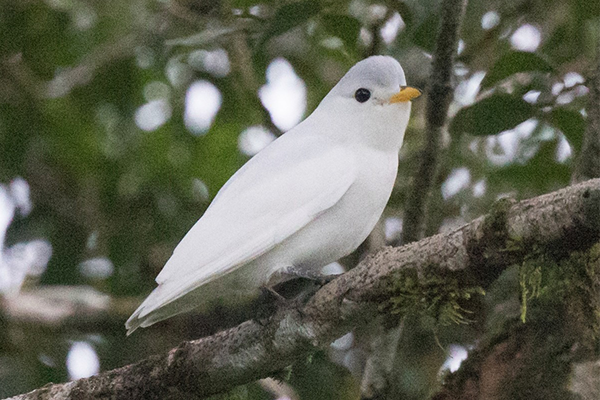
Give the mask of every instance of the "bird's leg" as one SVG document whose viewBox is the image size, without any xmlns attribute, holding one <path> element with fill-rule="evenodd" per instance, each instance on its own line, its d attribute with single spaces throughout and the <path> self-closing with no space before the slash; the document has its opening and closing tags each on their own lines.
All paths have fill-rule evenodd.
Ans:
<svg viewBox="0 0 600 400">
<path fill-rule="evenodd" d="M 301 268 L 294 266 L 290 266 L 285 269 L 284 274 L 288 276 L 290 280 L 291 279 L 296 278 L 301 278 L 306 279 L 312 281 L 316 283 L 320 286 L 323 286 L 328 283 L 334 279 L 339 275 L 325 275 L 320 272 L 313 269 L 307 268 Z"/>
<path fill-rule="evenodd" d="M 286 303 L 288 300 L 283 296 L 271 287 L 265 286 L 261 288 L 261 292 L 263 296 L 264 299 L 271 299 L 278 303 Z"/>
<path fill-rule="evenodd" d="M 332 281 L 338 275 L 324 275 L 313 269 L 307 268 L 300 268 L 293 266 L 289 266 L 281 269 L 270 277 L 269 281 L 261 289 L 261 297 L 258 304 L 258 310 L 256 320 L 261 324 L 279 309 L 286 308 L 296 308 L 299 312 L 301 308 L 312 296 L 320 287 Z"/>
<path fill-rule="evenodd" d="M 261 325 L 265 325 L 269 320 L 272 315 L 286 302 L 286 299 L 281 295 L 271 288 L 266 286 L 260 287 L 260 296 L 255 305 L 256 313 L 253 319 Z"/>
</svg>

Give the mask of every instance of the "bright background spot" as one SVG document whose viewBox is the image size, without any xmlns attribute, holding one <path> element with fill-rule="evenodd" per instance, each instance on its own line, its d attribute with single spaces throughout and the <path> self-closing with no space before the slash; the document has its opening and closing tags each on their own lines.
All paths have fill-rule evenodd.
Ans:
<svg viewBox="0 0 600 400">
<path fill-rule="evenodd" d="M 466 106 L 474 103 L 479 92 L 481 87 L 481 83 L 485 76 L 485 72 L 481 71 L 476 71 L 478 72 L 474 72 L 470 78 L 463 81 L 457 86 L 454 94 L 456 102 L 463 106 Z"/>
<path fill-rule="evenodd" d="M 337 350 L 349 350 L 351 347 L 353 343 L 354 339 L 354 333 L 350 332 L 332 342 L 330 346 L 336 349 Z"/>
<path fill-rule="evenodd" d="M 469 185 L 471 179 L 471 175 L 469 170 L 464 167 L 454 169 L 446 180 L 442 185 L 441 189 L 443 198 L 447 199 L 452 197 L 465 188 Z"/>
<path fill-rule="evenodd" d="M 262 102 L 269 112 L 274 124 L 283 131 L 287 131 L 299 123 L 304 115 L 306 108 L 306 86 L 303 80 L 296 75 L 290 63 L 286 60 L 282 58 L 277 58 L 270 63 L 266 72 L 267 84 L 261 87 L 259 91 L 259 95 Z"/>
<path fill-rule="evenodd" d="M 575 86 L 576 84 L 580 84 L 585 82 L 583 76 L 576 72 L 569 72 L 564 75 L 563 79 L 564 81 L 565 87 L 569 88 Z"/>
<path fill-rule="evenodd" d="M 529 52 L 533 52 L 537 50 L 541 42 L 541 32 L 534 26 L 529 24 L 525 24 L 518 28 L 513 34 L 510 39 L 512 47 L 518 50 Z"/>
<path fill-rule="evenodd" d="M 560 135 L 559 142 L 556 153 L 556 159 L 559 163 L 563 163 L 567 161 L 572 155 L 572 150 L 570 145 L 566 139 L 563 135 Z"/>
<path fill-rule="evenodd" d="M 480 180 L 474 184 L 472 188 L 473 194 L 473 196 L 477 198 L 482 197 L 485 193 L 487 188 L 485 180 Z"/>
<path fill-rule="evenodd" d="M 486 138 L 486 154 L 491 163 L 498 165 L 505 165 L 509 163 L 517 161 L 519 156 L 519 147 L 523 140 L 529 138 L 537 126 L 538 122 L 536 119 L 530 119 L 518 125 L 514 129 L 506 131 L 497 135 Z"/>
<path fill-rule="evenodd" d="M 12 200 L 22 216 L 26 216 L 30 213 L 32 208 L 32 204 L 30 200 L 30 190 L 29 185 L 25 179 L 18 177 L 11 181 L 9 186 Z"/>
<path fill-rule="evenodd" d="M 194 134 L 202 134 L 207 132 L 211 126 L 222 103 L 222 95 L 215 85 L 207 81 L 195 81 L 188 89 L 186 93 L 184 119 L 186 127 Z"/>
<path fill-rule="evenodd" d="M 338 275 L 343 273 L 346 271 L 344 267 L 339 263 L 338 262 L 334 262 L 329 264 L 328 264 L 321 268 L 321 274 L 326 275 Z"/>
<path fill-rule="evenodd" d="M 113 264 L 108 258 L 102 257 L 95 258 L 89 259 L 83 262 L 79 266 L 79 270 L 81 274 L 87 278 L 94 279 L 105 279 L 109 277 L 113 274 L 114 268 Z"/>
<path fill-rule="evenodd" d="M 169 102 L 165 99 L 161 99 L 157 100 L 153 100 L 142 106 L 136 110 L 135 117 L 136 126 L 145 131 L 154 131 L 168 121 L 171 116 L 172 110 Z"/>
<path fill-rule="evenodd" d="M 0 184 L 0 292 L 9 295 L 17 295 L 27 277 L 38 277 L 42 275 L 52 254 L 52 248 L 49 242 L 45 240 L 34 240 L 27 242 L 19 242 L 10 247 L 5 247 L 5 239 L 7 230 L 16 212 L 24 216 L 31 211 L 32 206 L 29 196 L 29 185 L 23 178 L 16 178 L 7 186 Z"/>
<path fill-rule="evenodd" d="M 533 104 L 537 102 L 537 100 L 541 94 L 541 92 L 536 90 L 533 90 L 529 91 L 523 95 L 523 99 L 528 102 L 528 103 Z"/>
<path fill-rule="evenodd" d="M 489 30 L 495 27 L 499 24 L 500 20 L 500 17 L 498 13 L 494 11 L 490 11 L 486 13 L 482 17 L 481 21 L 481 25 L 484 30 Z"/>
<path fill-rule="evenodd" d="M 453 344 L 449 346 L 448 357 L 441 368 L 441 372 L 448 370 L 451 372 L 457 371 L 464 360 L 466 360 L 468 356 L 468 352 L 466 348 L 462 346 Z"/>
<path fill-rule="evenodd" d="M 384 224 L 384 229 L 386 241 L 388 244 L 396 240 L 399 240 L 401 235 L 403 226 L 403 222 L 402 218 L 396 217 L 390 217 L 385 219 Z"/>
<path fill-rule="evenodd" d="M 252 126 L 243 131 L 240 135 L 238 141 L 238 147 L 243 153 L 249 156 L 253 156 L 256 154 L 269 144 L 275 139 L 275 135 L 263 127 L 261 126 Z"/>
<path fill-rule="evenodd" d="M 392 43 L 395 39 L 397 35 L 400 30 L 404 29 L 405 25 L 403 20 L 398 12 L 394 12 L 392 16 L 383 26 L 380 31 L 381 36 L 383 40 L 386 44 Z"/>
<path fill-rule="evenodd" d="M 230 72 L 231 68 L 227 52 L 221 48 L 213 50 L 198 50 L 191 53 L 188 58 L 188 63 L 196 69 L 210 74 L 218 78 L 227 76 Z"/>
<path fill-rule="evenodd" d="M 100 366 L 99 358 L 95 350 L 89 343 L 81 341 L 76 341 L 71 346 L 68 352 L 66 360 L 66 365 L 70 380 L 74 380 L 89 377 L 99 372 Z"/>
</svg>

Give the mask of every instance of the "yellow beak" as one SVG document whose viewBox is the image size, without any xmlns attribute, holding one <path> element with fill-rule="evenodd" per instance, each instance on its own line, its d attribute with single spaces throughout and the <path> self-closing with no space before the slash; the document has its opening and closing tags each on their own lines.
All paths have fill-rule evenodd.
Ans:
<svg viewBox="0 0 600 400">
<path fill-rule="evenodd" d="M 405 86 L 406 87 L 401 87 L 401 91 L 394 95 L 389 99 L 389 103 L 406 102 L 418 97 L 423 93 L 418 89 L 414 88 Z"/>
</svg>

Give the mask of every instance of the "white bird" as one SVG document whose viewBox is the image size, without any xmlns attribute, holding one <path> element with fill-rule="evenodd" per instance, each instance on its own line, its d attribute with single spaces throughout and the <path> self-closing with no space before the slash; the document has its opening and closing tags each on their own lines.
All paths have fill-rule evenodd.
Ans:
<svg viewBox="0 0 600 400">
<path fill-rule="evenodd" d="M 314 272 L 354 251 L 367 237 L 379 219 L 389 198 L 397 175 L 398 155 L 410 115 L 411 99 L 420 95 L 420 91 L 407 86 L 403 70 L 396 60 L 387 56 L 373 56 L 359 62 L 348 71 L 308 118 L 270 144 L 239 169 L 220 190 L 206 211 L 181 241 L 156 279 L 158 285 L 126 322 L 127 334 L 183 312 L 217 303 L 231 304 L 257 297 L 261 289 L 285 275 L 287 270 Z"/>
</svg>

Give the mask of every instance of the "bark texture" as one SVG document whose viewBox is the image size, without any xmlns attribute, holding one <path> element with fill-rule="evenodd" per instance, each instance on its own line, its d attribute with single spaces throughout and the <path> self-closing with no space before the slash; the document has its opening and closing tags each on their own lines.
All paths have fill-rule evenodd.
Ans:
<svg viewBox="0 0 600 400">
<path fill-rule="evenodd" d="M 452 79 L 454 67 L 454 59 L 458 45 L 460 26 L 465 11 L 467 0 L 446 0 L 442 2 L 441 15 L 441 23 L 437 38 L 436 49 L 433 55 L 433 61 L 431 77 L 431 85 L 428 89 L 427 94 L 425 146 L 419 158 L 420 162 L 408 198 L 404 215 L 403 242 L 408 243 L 420 239 L 423 235 L 427 204 L 436 177 L 441 148 L 443 130 L 446 123 L 449 105 L 453 97 Z"/>
<path fill-rule="evenodd" d="M 582 146 L 573 175 L 573 183 L 579 182 L 585 180 L 600 177 L 600 43 L 599 41 L 597 51 L 596 66 L 588 81 L 589 95 L 588 103 L 586 109 L 588 119 L 583 139 Z"/>
<path fill-rule="evenodd" d="M 166 354 L 154 356 L 134 364 L 68 383 L 47 385 L 30 393 L 15 396 L 10 399 L 163 399 L 200 398 L 269 376 L 306 357 L 317 348 L 323 348 L 354 327 L 372 321 L 378 314 L 388 311 L 402 311 L 407 293 L 413 295 L 423 287 L 443 293 L 450 285 L 466 291 L 469 287 L 487 288 L 505 268 L 521 261 L 533 249 L 544 249 L 550 252 L 586 251 L 600 240 L 600 179 L 595 179 L 532 199 L 519 202 L 500 200 L 489 213 L 450 233 L 437 235 L 397 248 L 387 247 L 361 262 L 357 267 L 321 288 L 301 309 L 293 308 L 279 310 L 264 324 L 248 321 L 236 327 L 202 339 L 183 343 Z"/>
</svg>

